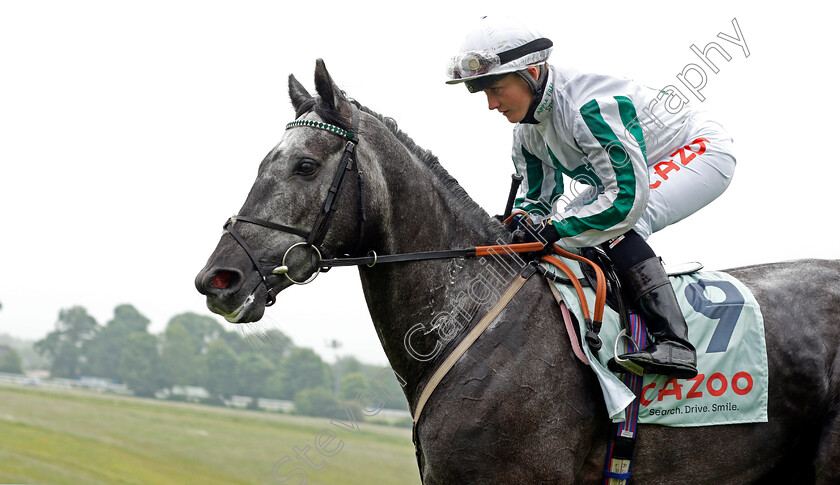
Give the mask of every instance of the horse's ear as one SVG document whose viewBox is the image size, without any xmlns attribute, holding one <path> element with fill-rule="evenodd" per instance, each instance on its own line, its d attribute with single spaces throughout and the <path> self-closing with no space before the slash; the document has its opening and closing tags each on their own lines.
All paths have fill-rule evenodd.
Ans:
<svg viewBox="0 0 840 485">
<path fill-rule="evenodd" d="M 302 105 L 307 101 L 311 99 L 311 96 L 301 83 L 292 75 L 290 75 L 288 81 L 289 94 L 291 99 L 292 104 L 296 112 L 299 112 Z"/>
<path fill-rule="evenodd" d="M 323 59 L 317 59 L 315 73 L 315 84 L 317 93 L 328 107 L 336 110 L 340 110 L 341 102 L 347 102 L 341 90 L 335 84 L 326 68 Z"/>
</svg>

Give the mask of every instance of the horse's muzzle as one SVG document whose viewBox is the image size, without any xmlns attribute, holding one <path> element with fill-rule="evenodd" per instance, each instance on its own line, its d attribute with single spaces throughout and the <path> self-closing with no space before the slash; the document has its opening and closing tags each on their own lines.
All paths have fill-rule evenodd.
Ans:
<svg viewBox="0 0 840 485">
<path fill-rule="evenodd" d="M 266 290 L 261 283 L 256 283 L 252 291 L 248 291 L 245 287 L 247 279 L 240 269 L 232 268 L 213 267 L 205 267 L 196 277 L 195 282 L 196 289 L 207 298 L 206 302 L 208 309 L 215 313 L 219 314 L 232 323 L 240 323 L 257 321 L 264 315 Z"/>
</svg>

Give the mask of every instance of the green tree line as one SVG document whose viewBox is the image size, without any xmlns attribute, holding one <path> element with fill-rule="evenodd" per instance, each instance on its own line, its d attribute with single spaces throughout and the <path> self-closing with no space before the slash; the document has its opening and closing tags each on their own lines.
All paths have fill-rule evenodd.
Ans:
<svg viewBox="0 0 840 485">
<path fill-rule="evenodd" d="M 178 386 L 197 386 L 205 388 L 216 402 L 234 395 L 290 400 L 294 400 L 298 411 L 305 414 L 340 416 L 343 405 L 374 385 L 384 391 L 378 394 L 386 408 L 407 409 L 399 382 L 390 370 L 361 363 L 351 356 L 339 359 L 332 365 L 327 364 L 312 349 L 296 347 L 288 336 L 276 329 L 247 334 L 227 330 L 212 317 L 191 313 L 184 313 L 172 317 L 161 335 L 148 332 L 149 320 L 130 304 L 116 306 L 112 319 L 101 326 L 81 305 L 60 310 L 54 330 L 34 344 L 34 349 L 48 360 L 51 376 L 75 379 L 82 376 L 97 377 L 125 384 L 138 396 L 153 396 L 157 391 Z"/>
</svg>

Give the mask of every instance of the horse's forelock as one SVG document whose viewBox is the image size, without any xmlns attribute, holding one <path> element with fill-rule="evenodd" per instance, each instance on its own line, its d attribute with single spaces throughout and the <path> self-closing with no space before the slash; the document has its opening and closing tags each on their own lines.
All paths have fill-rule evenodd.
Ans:
<svg viewBox="0 0 840 485">
<path fill-rule="evenodd" d="M 323 122 L 336 126 L 345 130 L 349 130 L 349 121 L 336 109 L 329 106 L 323 102 L 319 95 L 296 103 L 294 104 L 296 120 L 312 110 L 320 117 Z"/>
<path fill-rule="evenodd" d="M 326 123 L 334 125 L 345 130 L 349 130 L 350 123 L 345 118 L 338 109 L 334 108 L 326 103 L 324 101 L 320 96 L 316 96 L 313 109 L 318 116 Z"/>
</svg>

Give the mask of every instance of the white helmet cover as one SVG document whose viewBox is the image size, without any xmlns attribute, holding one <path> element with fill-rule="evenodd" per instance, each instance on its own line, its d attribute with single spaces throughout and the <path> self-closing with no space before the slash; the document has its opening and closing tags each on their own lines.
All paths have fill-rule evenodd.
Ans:
<svg viewBox="0 0 840 485">
<path fill-rule="evenodd" d="M 468 34 L 461 46 L 460 54 L 451 59 L 447 68 L 448 84 L 453 84 L 513 72 L 546 62 L 552 50 L 552 42 L 516 20 L 506 18 L 494 19 L 483 17 L 476 28 Z"/>
</svg>

